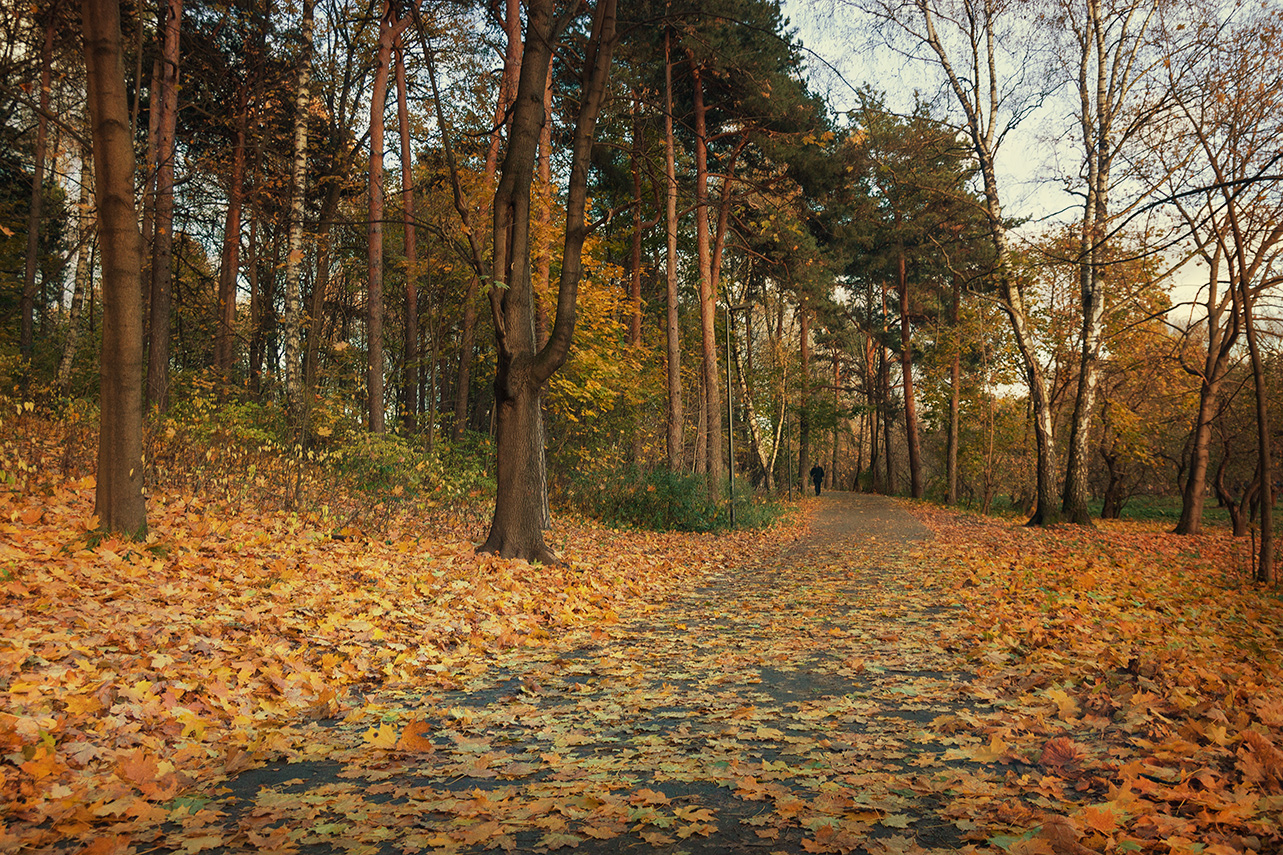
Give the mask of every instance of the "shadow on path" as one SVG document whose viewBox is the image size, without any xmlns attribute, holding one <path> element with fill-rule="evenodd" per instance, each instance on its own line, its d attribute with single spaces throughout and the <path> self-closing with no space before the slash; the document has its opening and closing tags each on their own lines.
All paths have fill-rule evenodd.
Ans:
<svg viewBox="0 0 1283 855">
<path fill-rule="evenodd" d="M 958 614 L 913 554 L 931 533 L 894 499 L 831 492 L 809 501 L 810 533 L 751 566 L 712 575 L 698 589 L 614 625 L 573 632 L 546 646 L 497 653 L 459 692 L 372 697 L 385 708 L 384 722 L 401 734 L 400 751 L 374 748 L 358 730 L 336 725 L 326 737 L 337 745 L 316 762 L 270 765 L 230 780 L 204 806 L 223 811 L 235 835 L 221 851 L 380 852 L 542 851 L 712 853 L 957 851 L 972 828 L 955 800 L 983 795 L 992 776 L 960 749 L 977 741 L 968 722 L 979 705 L 949 639 Z"/>
</svg>

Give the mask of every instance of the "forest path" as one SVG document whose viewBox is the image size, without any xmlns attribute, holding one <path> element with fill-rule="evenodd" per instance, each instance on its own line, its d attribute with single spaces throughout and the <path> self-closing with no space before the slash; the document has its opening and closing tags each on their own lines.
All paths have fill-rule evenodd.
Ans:
<svg viewBox="0 0 1283 855">
<path fill-rule="evenodd" d="M 618 623 L 576 630 L 540 646 L 499 652 L 455 691 L 373 696 L 398 747 L 381 748 L 368 730 L 335 725 L 317 762 L 268 765 L 228 780 L 202 806 L 224 812 L 223 826 L 237 831 L 216 851 L 421 852 L 540 851 L 714 853 L 957 851 L 972 827 L 960 805 L 986 795 L 990 776 L 975 757 L 971 715 L 982 706 L 950 641 L 959 612 L 914 554 L 929 545 L 930 531 L 895 500 L 859 494 L 831 493 L 806 501 L 810 522 L 807 534 L 746 566 L 706 577 L 701 587 Z"/>
</svg>

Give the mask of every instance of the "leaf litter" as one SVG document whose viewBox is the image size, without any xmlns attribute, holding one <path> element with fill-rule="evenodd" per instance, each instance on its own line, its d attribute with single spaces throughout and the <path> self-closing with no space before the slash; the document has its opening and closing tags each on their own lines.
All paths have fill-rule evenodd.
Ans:
<svg viewBox="0 0 1283 855">
<path fill-rule="evenodd" d="M 166 495 L 152 497 L 152 532 L 145 543 L 96 538 L 89 478 L 0 499 L 0 812 L 0 852 L 389 852 L 574 851 L 919 853 L 1278 852 L 1283 844 L 1283 709 L 1278 593 L 1249 588 L 1235 574 L 1228 538 L 1176 538 L 1135 523 L 1039 531 L 920 506 L 897 506 L 927 523 L 935 537 L 914 546 L 872 535 L 857 523 L 821 530 L 799 523 L 724 537 L 613 532 L 571 520 L 549 534 L 568 564 L 552 568 L 474 555 L 472 539 L 424 530 L 406 517 L 379 533 L 333 532 L 310 517 Z M 809 509 L 875 501 L 872 497 L 830 497 Z"/>
</svg>

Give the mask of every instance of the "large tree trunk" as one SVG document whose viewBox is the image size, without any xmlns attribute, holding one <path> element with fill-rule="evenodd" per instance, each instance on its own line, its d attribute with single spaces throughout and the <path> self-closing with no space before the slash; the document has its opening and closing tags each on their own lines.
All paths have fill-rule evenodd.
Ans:
<svg viewBox="0 0 1283 855">
<path fill-rule="evenodd" d="M 526 39 L 511 122 L 508 146 L 495 196 L 492 278 L 507 287 L 491 289 L 490 300 L 497 344 L 496 403 L 496 506 L 489 534 L 480 551 L 544 562 L 557 560 L 544 543 L 541 492 L 543 481 L 539 405 L 543 386 L 566 359 L 574 329 L 578 285 L 582 270 L 582 249 L 588 230 L 585 221 L 588 171 L 596 122 L 604 97 L 615 39 L 615 0 L 598 0 L 582 66 L 581 98 L 573 136 L 566 206 L 567 215 L 555 321 L 547 344 L 538 348 L 535 338 L 533 289 L 531 279 L 531 189 L 539 138 L 544 120 L 543 95 L 547 73 L 560 33 L 554 21 L 554 0 L 530 0 L 527 6 Z M 563 27 L 570 23 L 570 15 L 558 15 Z"/>
<path fill-rule="evenodd" d="M 669 469 L 673 472 L 680 471 L 684 462 L 683 433 L 684 421 L 680 359 L 679 303 L 677 269 L 677 202 L 678 188 L 676 176 L 672 84 L 671 30 L 666 29 L 664 45 L 665 59 L 665 96 L 666 242 L 666 357 L 667 379 L 667 452 Z"/>
<path fill-rule="evenodd" d="M 169 398 L 169 379 L 174 199 L 175 145 L 178 88 L 179 40 L 183 0 L 165 0 L 166 6 L 159 117 L 157 121 L 156 182 L 152 268 L 146 404 L 163 412 L 167 410 Z"/>
<path fill-rule="evenodd" d="M 901 250 L 898 259 L 899 302 L 901 359 L 907 449 L 910 471 L 911 498 L 923 499 L 924 489 L 922 474 L 921 449 L 913 377 L 911 326 L 909 314 L 910 309 L 905 255 Z"/>
<path fill-rule="evenodd" d="M 691 53 L 690 60 L 692 75 L 695 143 L 696 187 L 696 245 L 699 276 L 699 304 L 700 308 L 702 372 L 706 425 L 704 468 L 699 473 L 708 475 L 709 494 L 715 494 L 722 466 L 723 435 L 716 339 L 716 301 L 709 217 L 707 126 L 701 69 Z"/>
<path fill-rule="evenodd" d="M 305 368 L 301 351 L 301 279 L 304 252 L 303 241 L 308 165 L 308 123 L 310 115 L 310 84 L 312 53 L 314 6 L 315 0 L 303 0 L 300 53 L 297 73 L 291 177 L 291 185 L 284 313 L 286 396 L 301 435 L 306 431 L 304 411 L 302 376 Z"/>
<path fill-rule="evenodd" d="M 402 168 L 402 192 L 403 236 L 405 260 L 405 312 L 404 323 L 403 422 L 408 430 L 412 431 L 416 428 L 419 406 L 418 396 L 419 378 L 419 330 L 417 282 L 418 270 L 415 218 L 413 167 L 405 75 L 404 48 L 397 42 L 395 78 L 396 82 Z"/>
<path fill-rule="evenodd" d="M 43 203 L 43 189 L 47 141 L 47 128 L 51 90 L 52 56 L 58 10 L 56 1 L 46 12 L 47 17 L 41 54 L 39 108 L 28 219 L 23 288 L 20 305 L 21 322 L 20 339 L 20 352 L 23 359 L 28 361 L 32 358 L 34 342 L 34 317 L 36 275 L 39 264 L 39 240 Z"/>
<path fill-rule="evenodd" d="M 146 533 L 147 519 L 143 489 L 142 404 L 142 333 L 141 278 L 142 248 L 134 202 L 134 154 L 122 60 L 118 0 L 83 0 L 82 9 L 88 97 L 96 170 L 96 196 L 99 201 L 99 226 L 103 276 L 103 337 L 101 363 L 101 414 L 95 507 L 101 528 L 142 538 Z"/>
</svg>

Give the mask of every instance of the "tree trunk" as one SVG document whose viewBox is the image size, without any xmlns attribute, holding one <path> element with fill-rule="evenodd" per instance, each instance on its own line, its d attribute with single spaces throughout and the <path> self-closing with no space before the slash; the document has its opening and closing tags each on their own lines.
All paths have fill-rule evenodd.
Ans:
<svg viewBox="0 0 1283 855">
<path fill-rule="evenodd" d="M 708 476 L 709 495 L 715 495 L 722 465 L 723 432 L 717 359 L 716 312 L 709 217 L 707 129 L 701 70 L 689 51 L 692 75 L 695 143 L 696 189 L 696 244 L 699 275 L 699 304 L 700 308 L 702 372 L 707 433 L 705 443 L 704 469 L 700 473 Z"/>
<path fill-rule="evenodd" d="M 679 301 L 677 271 L 677 200 L 678 188 L 676 176 L 672 85 L 671 30 L 666 29 L 664 45 L 665 65 L 665 156 L 666 182 L 666 325 L 667 409 L 667 450 L 669 470 L 676 473 L 681 470 L 684 458 L 683 439 L 684 420 L 680 355 Z"/>
<path fill-rule="evenodd" d="M 1257 427 L 1259 500 L 1260 504 L 1260 538 L 1255 580 L 1258 584 L 1267 585 L 1273 581 L 1274 553 L 1273 536 L 1273 512 L 1274 508 L 1272 440 L 1269 424 L 1268 401 L 1268 383 L 1258 341 L 1253 313 L 1254 301 L 1247 288 L 1246 279 L 1240 278 L 1241 301 L 1244 319 L 1243 325 L 1248 345 L 1256 399 L 1255 406 Z"/>
<path fill-rule="evenodd" d="M 82 9 L 88 97 L 96 170 L 95 180 L 103 276 L 103 337 L 101 363 L 101 418 L 97 468 L 95 512 L 103 529 L 142 538 L 147 528 L 146 502 L 143 491 L 142 404 L 142 334 L 141 281 L 142 248 L 134 201 L 135 162 L 123 68 L 118 0 L 83 0 Z"/>
<path fill-rule="evenodd" d="M 178 84 L 179 42 L 183 0 L 165 0 L 166 6 L 159 117 L 157 123 L 157 165 L 153 244 L 146 405 L 164 412 L 168 409 L 169 380 L 174 198 L 175 148 Z"/>
<path fill-rule="evenodd" d="M 371 433 L 380 434 L 384 432 L 383 281 L 383 229 L 385 192 L 383 186 L 384 118 L 393 45 L 410 22 L 410 17 L 396 21 L 391 0 L 385 0 L 384 13 L 381 22 L 371 101 L 369 178 L 369 191 L 367 319 L 367 356 L 368 428 Z"/>
<path fill-rule="evenodd" d="M 404 324 L 403 423 L 410 432 L 416 429 L 419 406 L 418 394 L 419 380 L 419 329 L 417 280 L 418 276 L 417 239 L 415 224 L 414 181 L 405 74 L 404 49 L 398 41 L 396 56 L 396 82 L 402 168 L 402 192 L 403 236 L 405 260 L 405 311 Z"/>
<path fill-rule="evenodd" d="M 901 251 L 898 257 L 899 303 L 901 359 L 907 449 L 910 471 L 911 498 L 923 499 L 924 489 L 922 474 L 921 449 L 913 377 L 911 327 L 909 316 L 909 300 L 905 253 Z"/>
<path fill-rule="evenodd" d="M 641 159 L 644 154 L 644 128 L 639 117 L 640 96 L 634 91 L 631 105 L 632 117 L 632 144 L 630 158 L 630 168 L 632 187 L 632 203 L 634 207 L 629 259 L 628 316 L 627 341 L 631 354 L 635 357 L 639 354 L 642 342 L 642 247 L 644 232 L 647 227 L 642 210 L 642 188 Z M 642 457 L 643 435 L 640 412 L 634 406 L 629 455 L 630 464 L 636 465 Z"/>
<path fill-rule="evenodd" d="M 214 348 L 214 370 L 224 384 L 230 383 L 235 351 L 236 302 L 241 236 L 241 227 L 248 118 L 249 87 L 242 88 L 235 125 L 232 162 L 218 288 L 218 301 L 219 315 Z"/>
<path fill-rule="evenodd" d="M 291 186 L 284 314 L 286 397 L 300 435 L 306 432 L 303 395 L 304 356 L 301 351 L 301 280 L 304 251 L 304 226 L 308 164 L 308 129 L 311 101 L 310 85 L 313 39 L 314 0 L 304 0 L 302 9 L 300 54 L 298 63 L 291 170 Z M 379 119 L 381 137 L 381 109 Z"/>
<path fill-rule="evenodd" d="M 79 218 L 78 251 L 72 298 L 68 318 L 68 333 L 58 371 L 57 384 L 60 391 L 67 393 L 74 362 L 78 353 L 84 310 L 92 285 L 92 260 L 96 222 L 93 203 L 92 186 L 94 180 L 93 169 L 92 148 L 82 150 L 82 168 L 80 184 L 80 198 L 77 206 Z"/>
<path fill-rule="evenodd" d="M 958 338 L 960 330 L 960 278 L 955 275 L 952 281 L 952 296 L 951 319 L 954 334 L 953 351 L 950 366 L 950 389 L 947 457 L 947 489 L 946 504 L 957 505 L 959 500 L 958 487 L 958 457 L 960 434 L 961 364 L 961 342 Z"/>
<path fill-rule="evenodd" d="M 1213 421 L 1220 406 L 1221 386 L 1228 369 L 1230 355 L 1239 338 L 1240 326 L 1236 298 L 1230 303 L 1228 327 L 1221 327 L 1227 310 L 1224 292 L 1218 297 L 1221 258 L 1219 251 L 1212 254 L 1209 265 L 1205 321 L 1208 339 L 1203 367 L 1196 372 L 1200 378 L 1199 405 L 1192 433 L 1189 473 L 1182 490 L 1182 513 L 1173 533 L 1182 534 L 1200 534 L 1201 530 L 1206 491 Z"/>
<path fill-rule="evenodd" d="M 935 14 L 925 0 L 917 0 L 916 4 L 925 28 L 924 41 L 935 54 L 957 100 L 967 117 L 967 131 L 980 168 L 986 217 L 995 253 L 994 268 L 1002 307 L 1009 319 L 1016 345 L 1023 362 L 1033 410 L 1037 453 L 1037 476 L 1036 503 L 1028 522 L 1032 525 L 1050 525 L 1060 521 L 1060 506 L 1056 501 L 1056 459 L 1051 402 L 1029 325 L 1029 316 L 1022 289 L 1013 272 L 1007 226 L 1002 213 L 996 166 L 996 131 L 1002 124 L 997 115 L 1000 98 L 994 55 L 996 41 L 995 16 L 989 14 L 980 22 L 969 59 L 974 61 L 975 77 L 966 82 L 956 73 L 949 55 L 935 29 Z"/>
<path fill-rule="evenodd" d="M 543 386 L 566 359 L 574 330 L 578 284 L 582 271 L 582 251 L 588 228 L 585 222 L 588 171 L 596 122 L 605 94 L 615 39 L 615 0 L 600 0 L 593 10 L 592 28 L 584 47 L 579 110 L 574 128 L 566 202 L 566 224 L 555 321 L 547 344 L 537 348 L 534 329 L 534 305 L 531 275 L 531 190 L 540 134 L 544 120 L 543 93 L 553 52 L 570 15 L 558 15 L 554 24 L 554 0 L 530 0 L 527 6 L 526 37 L 506 152 L 494 200 L 493 280 L 506 286 L 491 289 L 490 300 L 497 344 L 496 401 L 496 503 L 490 533 L 479 551 L 543 562 L 557 560 L 543 541 L 541 486 L 544 482 L 539 407 Z"/>
<path fill-rule="evenodd" d="M 811 393 L 810 370 L 811 351 L 810 342 L 810 312 L 805 296 L 799 302 L 798 310 L 799 322 L 799 352 L 800 392 L 798 405 L 799 411 L 799 431 L 798 470 L 797 474 L 799 491 L 805 495 L 811 466 L 810 455 L 810 397 Z"/>
<path fill-rule="evenodd" d="M 20 352 L 23 359 L 29 362 L 32 358 L 34 343 L 34 312 L 36 289 L 36 275 L 39 264 L 39 239 L 41 225 L 49 107 L 51 91 L 52 56 L 58 10 L 56 1 L 46 12 L 47 17 L 41 53 L 39 107 L 28 220 L 23 287 L 20 306 L 21 319 Z"/>
<path fill-rule="evenodd" d="M 484 168 L 485 188 L 494 188 L 503 128 L 514 99 L 522 61 L 523 49 L 519 0 L 505 0 L 505 17 L 502 23 L 506 38 L 504 69 L 495 106 L 494 117 Z M 475 240 L 472 247 L 476 271 L 470 281 L 464 298 L 460 340 L 459 360 L 455 390 L 454 417 L 451 434 L 452 441 L 459 442 L 468 423 L 471 371 L 475 340 L 476 310 L 483 270 L 479 245 Z M 480 224 L 472 224 L 472 215 L 464 207 L 456 186 L 456 204 L 465 220 L 465 225 L 474 231 Z"/>
</svg>

